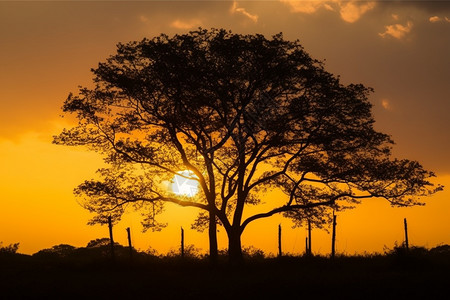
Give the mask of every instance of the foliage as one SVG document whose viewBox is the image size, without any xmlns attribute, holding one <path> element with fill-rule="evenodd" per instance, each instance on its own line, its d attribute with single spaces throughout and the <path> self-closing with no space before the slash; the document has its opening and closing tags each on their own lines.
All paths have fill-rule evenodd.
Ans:
<svg viewBox="0 0 450 300">
<path fill-rule="evenodd" d="M 18 249 L 19 249 L 20 243 L 9 244 L 8 246 L 3 246 L 3 244 L 4 243 L 0 242 L 0 254 L 13 254 L 17 253 Z"/>
<path fill-rule="evenodd" d="M 199 259 L 203 257 L 205 256 L 201 253 L 202 249 L 200 248 L 195 247 L 195 245 L 191 244 L 189 244 L 184 246 L 184 257 L 189 258 Z M 181 257 L 181 250 L 179 249 L 172 249 L 167 253 L 166 257 L 172 258 L 175 257 Z"/>
<path fill-rule="evenodd" d="M 439 259 L 428 263 L 423 268 L 404 269 L 393 266 L 388 256 L 381 255 L 368 257 L 349 256 L 345 257 L 338 256 L 334 261 L 324 257 L 305 258 L 301 257 L 275 258 L 260 260 L 251 260 L 244 265 L 237 268 L 221 264 L 215 269 L 202 260 L 155 259 L 138 261 L 132 266 L 129 260 L 120 261 L 113 267 L 109 264 L 93 264 L 89 263 L 74 267 L 77 261 L 62 266 L 60 262 L 46 261 L 44 265 L 36 256 L 25 260 L 8 259 L 1 263 L 0 286 L 3 299 L 53 299 L 78 297 L 102 299 L 132 298 L 143 299 L 151 298 L 162 299 L 211 299 L 240 299 L 244 298 L 255 299 L 291 299 L 294 292 L 300 294 L 302 298 L 323 299 L 344 297 L 348 299 L 415 299 L 419 296 L 424 299 L 448 299 L 448 276 L 450 269 L 450 260 Z M 14 264 L 7 263 L 14 260 Z"/>
<path fill-rule="evenodd" d="M 62 257 L 60 258 L 68 257 L 74 253 L 77 248 L 71 245 L 65 244 L 59 244 L 47 249 L 43 249 L 34 254 L 35 256 L 42 257 Z"/>
<path fill-rule="evenodd" d="M 145 252 L 146 254 L 150 256 L 157 257 L 159 256 L 159 254 L 157 250 L 150 246 Z"/>
<path fill-rule="evenodd" d="M 437 254 L 441 254 L 450 256 L 450 245 L 440 245 L 435 247 L 431 249 L 430 248 L 430 253 Z"/>
<path fill-rule="evenodd" d="M 244 258 L 256 260 L 261 260 L 267 257 L 266 256 L 264 252 L 264 251 L 253 246 L 247 246 L 249 247 L 245 247 L 242 249 Z"/>
<path fill-rule="evenodd" d="M 323 63 L 311 58 L 304 50 L 299 41 L 285 41 L 281 33 L 268 39 L 261 35 L 239 35 L 222 29 L 200 30 L 171 37 L 163 34 L 155 38 L 118 45 L 117 52 L 93 70 L 95 88 L 80 88 L 77 95 L 70 94 L 63 106 L 63 111 L 77 115 L 78 125 L 53 138 L 56 144 L 83 145 L 103 154 L 110 168 L 100 169 L 98 179 L 85 181 L 74 192 L 83 199 L 85 208 L 96 214 L 91 223 L 101 222 L 111 214 L 117 222 L 128 207 L 142 211 L 144 229 L 159 230 L 165 226 L 157 221 L 156 216 L 164 210 L 164 204 L 168 202 L 199 208 L 202 212 L 195 224 L 195 228 L 209 227 L 210 248 L 217 250 L 216 224 L 223 226 L 229 237 L 230 255 L 241 256 L 240 235 L 251 221 L 281 213 L 301 226 L 306 220 L 318 228 L 329 222 L 331 209 L 341 210 L 352 206 L 365 198 L 382 197 L 395 206 L 420 205 L 419 197 L 430 195 L 443 188 L 428 181 L 435 174 L 424 169 L 418 162 L 391 157 L 392 140 L 388 135 L 376 131 L 368 97 L 373 90 L 360 84 L 343 85 L 337 77 L 325 71 Z M 174 175 L 187 168 L 193 175 L 183 175 L 198 182 L 201 192 L 193 198 L 174 195 L 168 187 Z M 261 204 L 265 193 L 279 189 L 286 195 L 283 199 L 265 199 L 270 207 L 264 212 L 248 216 L 244 212 L 247 207 Z"/>
<path fill-rule="evenodd" d="M 101 247 L 106 246 L 110 246 L 110 239 L 108 238 L 99 238 L 89 241 L 86 247 L 87 248 Z M 118 245 L 120 245 L 116 242 L 113 244 Z"/>
</svg>

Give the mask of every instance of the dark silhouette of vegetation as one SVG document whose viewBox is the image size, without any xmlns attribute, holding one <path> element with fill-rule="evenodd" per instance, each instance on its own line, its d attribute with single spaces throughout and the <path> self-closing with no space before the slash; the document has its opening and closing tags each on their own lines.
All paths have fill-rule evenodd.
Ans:
<svg viewBox="0 0 450 300">
<path fill-rule="evenodd" d="M 100 238 L 98 239 L 92 240 L 87 244 L 86 248 L 99 247 L 101 247 L 110 245 L 110 239 L 108 238 Z M 116 244 L 117 246 L 117 243 Z"/>
<path fill-rule="evenodd" d="M 2 246 L 3 244 L 4 243 L 0 242 L 0 253 L 5 254 L 13 254 L 17 253 L 18 249 L 19 249 L 20 243 L 17 243 L 11 244 L 7 246 Z"/>
<path fill-rule="evenodd" d="M 211 268 L 207 256 L 199 254 L 199 250 L 193 245 L 187 245 L 184 259 L 178 250 L 173 251 L 164 256 L 148 252 L 134 251 L 133 256 L 133 265 L 128 258 L 128 247 L 116 245 L 117 262 L 113 267 L 109 262 L 109 239 L 99 239 L 88 243 L 89 247 L 76 247 L 68 245 L 57 245 L 30 255 L 0 252 L 0 281 L 1 299 L 42 298 L 50 299 L 59 298 L 121 298 L 192 299 L 238 299 L 247 298 L 251 299 L 272 297 L 278 299 L 283 299 L 297 295 L 301 292 L 302 297 L 321 299 L 328 297 L 340 299 L 400 299 L 421 297 L 425 299 L 445 299 L 448 295 L 448 275 L 450 271 L 450 245 L 441 245 L 431 249 L 413 246 L 407 252 L 403 245 L 387 249 L 384 254 L 373 254 L 349 256 L 337 254 L 333 260 L 323 256 L 297 256 L 286 253 L 281 257 L 268 256 L 262 251 L 253 247 L 242 249 L 246 264 L 232 268 L 227 262 L 227 250 L 219 250 L 218 264 L 216 268 Z"/>
<path fill-rule="evenodd" d="M 299 226 L 307 221 L 317 228 L 330 223 L 332 209 L 338 211 L 350 207 L 365 198 L 382 197 L 395 206 L 420 205 L 419 197 L 431 195 L 443 188 L 428 181 L 435 174 L 424 169 L 418 162 L 392 158 L 391 149 L 393 142 L 388 135 L 376 131 L 368 97 L 373 90 L 360 84 L 343 85 L 336 76 L 325 71 L 323 63 L 310 57 L 298 41 L 285 41 L 281 33 L 268 39 L 261 35 L 242 35 L 219 29 L 199 30 L 171 37 L 163 34 L 155 38 L 118 45 L 116 53 L 93 69 L 95 87 L 80 89 L 77 95 L 70 94 L 63 106 L 64 112 L 76 114 L 79 125 L 64 131 L 54 138 L 54 143 L 71 146 L 82 145 L 103 154 L 110 167 L 99 170 L 97 179 L 86 181 L 77 187 L 74 194 L 83 198 L 85 208 L 96 214 L 93 224 L 113 214 L 115 221 L 129 208 L 144 212 L 143 229 L 159 230 L 166 225 L 158 222 L 157 217 L 167 202 L 198 208 L 201 212 L 195 224 L 199 230 L 209 228 L 210 258 L 217 261 L 217 223 L 224 228 L 228 237 L 228 253 L 232 262 L 242 261 L 241 235 L 250 222 L 281 213 Z M 175 174 L 198 182 L 200 192 L 193 198 L 174 194 L 167 187 Z M 248 215 L 246 208 L 264 202 L 271 207 L 260 213 Z M 267 199 L 266 192 L 275 189 L 284 191 L 284 199 Z M 179 174 L 184 169 L 192 173 Z"/>
</svg>

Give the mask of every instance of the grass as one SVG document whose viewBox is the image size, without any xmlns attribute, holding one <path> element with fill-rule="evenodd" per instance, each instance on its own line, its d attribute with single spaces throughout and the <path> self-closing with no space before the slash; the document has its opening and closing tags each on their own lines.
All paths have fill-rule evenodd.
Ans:
<svg viewBox="0 0 450 300">
<path fill-rule="evenodd" d="M 396 247 L 383 255 L 339 256 L 334 259 L 318 256 L 312 257 L 290 256 L 278 258 L 269 258 L 258 255 L 248 255 L 243 266 L 233 267 L 226 263 L 226 257 L 221 257 L 219 264 L 214 268 L 209 265 L 207 258 L 190 254 L 184 258 L 174 255 L 165 257 L 135 252 L 131 264 L 126 247 L 118 247 L 116 254 L 116 263 L 111 265 L 106 246 L 72 249 L 56 254 L 50 251 L 30 256 L 9 252 L 0 254 L 0 299 L 7 299 L 197 299 L 326 299 L 432 299 L 447 298 L 450 279 L 450 246 L 429 250 L 415 246 L 407 252 L 401 247 Z"/>
</svg>

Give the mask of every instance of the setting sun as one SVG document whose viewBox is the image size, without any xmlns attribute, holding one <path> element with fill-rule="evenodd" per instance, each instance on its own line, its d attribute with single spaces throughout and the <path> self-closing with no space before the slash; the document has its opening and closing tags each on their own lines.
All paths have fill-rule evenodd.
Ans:
<svg viewBox="0 0 450 300">
<path fill-rule="evenodd" d="M 198 182 L 196 178 L 197 178 L 192 171 L 186 170 L 177 173 L 181 175 L 175 175 L 172 181 L 171 187 L 173 192 L 178 195 L 192 197 L 196 195 L 198 191 Z"/>
</svg>

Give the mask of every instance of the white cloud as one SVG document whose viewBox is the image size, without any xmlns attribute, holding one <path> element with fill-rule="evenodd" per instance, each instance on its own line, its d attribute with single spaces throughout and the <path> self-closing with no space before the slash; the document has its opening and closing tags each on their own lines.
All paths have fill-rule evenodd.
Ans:
<svg viewBox="0 0 450 300">
<path fill-rule="evenodd" d="M 233 1 L 233 4 L 230 10 L 231 14 L 238 13 L 242 14 L 251 20 L 256 23 L 258 20 L 258 16 L 254 14 L 252 14 L 246 11 L 245 8 L 238 7 L 237 1 Z"/>
<path fill-rule="evenodd" d="M 384 38 L 385 38 L 389 36 L 393 37 L 397 39 L 401 39 L 405 37 L 411 30 L 413 26 L 413 22 L 408 21 L 406 25 L 397 24 L 385 26 L 385 32 L 381 33 L 378 35 Z"/>
<path fill-rule="evenodd" d="M 290 6 L 292 12 L 310 14 L 312 14 L 319 10 L 323 8 L 332 11 L 338 12 L 343 20 L 349 23 L 353 23 L 360 19 L 365 13 L 373 9 L 376 5 L 375 1 L 367 2 L 351 0 L 352 1 L 344 0 L 323 0 L 309 1 L 287 0 L 279 0 L 282 2 L 289 6 Z"/>
<path fill-rule="evenodd" d="M 170 24 L 171 27 L 178 29 L 190 29 L 202 26 L 202 24 L 201 20 L 197 19 L 193 19 L 188 21 L 184 21 L 177 19 Z"/>
</svg>

